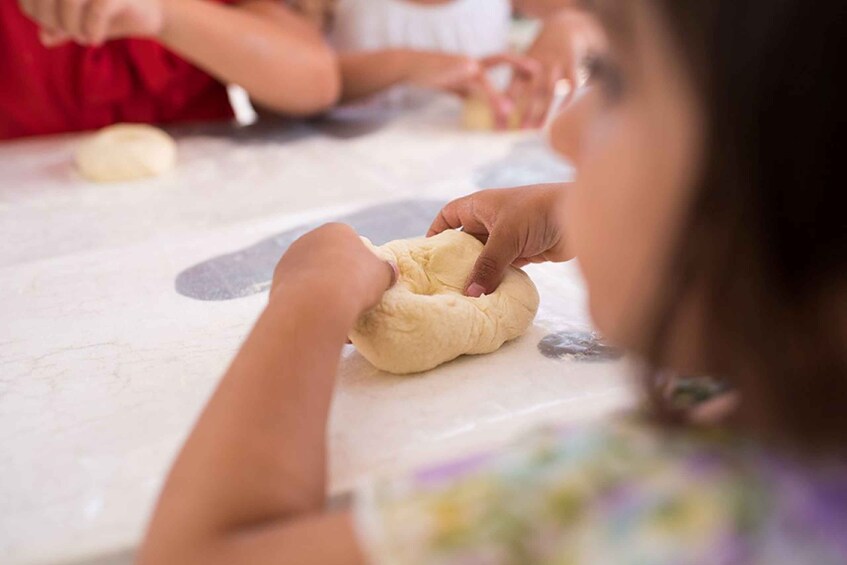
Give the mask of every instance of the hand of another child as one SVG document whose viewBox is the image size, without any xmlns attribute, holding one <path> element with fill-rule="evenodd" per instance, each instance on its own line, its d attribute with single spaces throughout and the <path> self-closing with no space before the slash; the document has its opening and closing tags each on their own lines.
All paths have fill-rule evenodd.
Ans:
<svg viewBox="0 0 847 565">
<path fill-rule="evenodd" d="M 42 43 L 49 47 L 72 41 L 86 45 L 99 45 L 109 39 L 124 37 L 149 37 L 158 35 L 163 25 L 163 0 L 18 0 L 22 11 L 35 21 L 41 27 L 40 34 Z"/>
<path fill-rule="evenodd" d="M 466 295 L 475 297 L 493 292 L 499 285 L 509 265 L 520 267 L 532 263 L 567 261 L 573 257 L 563 237 L 561 226 L 562 208 L 567 192 L 560 184 L 486 190 L 449 202 L 441 211 L 426 235 L 431 236 L 449 229 L 460 228 L 481 240 L 485 246 L 470 275 L 466 288 Z"/>
<path fill-rule="evenodd" d="M 496 128 L 505 129 L 515 106 L 510 97 L 492 84 L 487 73 L 494 67 L 507 66 L 511 68 L 514 76 L 521 77 L 521 81 L 536 82 L 541 67 L 534 61 L 525 57 L 507 54 L 501 54 L 479 59 L 458 55 L 434 52 L 415 52 L 409 83 L 418 86 L 451 92 L 465 98 L 472 96 L 482 96 L 488 101 L 494 115 Z"/>
<path fill-rule="evenodd" d="M 557 95 L 557 85 L 565 83 L 568 89 L 564 99 L 568 101 L 577 88 L 583 85 L 586 79 L 584 64 L 593 52 L 602 51 L 605 47 L 605 39 L 601 29 L 589 13 L 575 9 L 565 9 L 547 19 L 540 33 L 525 55 L 538 64 L 539 70 L 536 76 L 530 78 L 520 75 L 515 75 L 508 91 L 510 98 L 516 101 L 523 114 L 523 127 L 542 127 Z"/>
<path fill-rule="evenodd" d="M 355 317 L 379 303 L 385 291 L 395 283 L 397 278 L 397 267 L 379 258 L 367 248 L 351 226 L 335 223 L 325 225 L 304 235 L 292 244 L 280 260 L 274 272 L 271 290 L 271 299 L 286 292 L 315 294 L 324 293 L 327 299 L 327 307 L 347 306 Z"/>
</svg>

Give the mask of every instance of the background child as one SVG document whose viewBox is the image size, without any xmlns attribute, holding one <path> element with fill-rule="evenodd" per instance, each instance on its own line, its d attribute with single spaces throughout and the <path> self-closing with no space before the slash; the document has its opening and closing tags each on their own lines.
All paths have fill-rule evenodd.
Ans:
<svg viewBox="0 0 847 565">
<path fill-rule="evenodd" d="M 97 128 L 118 122 L 165 122 L 217 119 L 233 116 L 224 84 L 235 83 L 243 87 L 257 104 L 279 112 L 297 115 L 314 114 L 334 104 L 339 88 L 335 58 L 316 30 L 282 5 L 272 0 L 2 0 L 0 4 L 0 62 L 5 78 L 0 84 L 0 139 Z"/>
<path fill-rule="evenodd" d="M 514 107 L 519 108 L 525 127 L 538 127 L 543 123 L 552 102 L 555 83 L 564 77 L 576 83 L 576 72 L 597 37 L 580 11 L 565 9 L 573 3 L 569 0 L 524 1 L 494 0 L 292 0 L 293 5 L 326 30 L 339 55 L 342 78 L 342 99 L 348 102 L 383 92 L 398 85 L 410 85 L 448 91 L 463 97 L 472 95 L 485 97 L 492 108 L 497 125 L 504 128 Z M 542 32 L 525 57 L 508 53 L 513 7 L 531 16 L 546 18 Z M 502 92 L 490 81 L 489 70 L 502 65 L 511 67 L 515 79 L 508 92 Z"/>
<path fill-rule="evenodd" d="M 651 370 L 644 389 L 655 405 L 649 422 L 623 419 L 579 432 L 544 435 L 519 447 L 375 486 L 357 496 L 354 510 L 326 511 L 326 423 L 339 356 L 351 325 L 394 283 L 393 269 L 369 252 L 349 227 L 328 224 L 293 244 L 279 262 L 267 307 L 196 425 L 167 481 L 139 558 L 141 563 L 564 563 L 844 563 L 847 559 L 847 457 L 844 438 L 847 421 L 847 238 L 840 201 L 845 179 L 841 124 L 847 120 L 835 72 L 847 44 L 841 25 L 846 9 L 837 2 L 809 9 L 806 2 L 641 0 L 595 3 L 609 36 L 609 50 L 593 58 L 591 82 L 555 122 L 551 135 L 554 147 L 574 161 L 579 176 L 572 187 L 553 185 L 478 193 L 448 205 L 434 222 L 432 233 L 459 226 L 488 242 L 468 284 L 491 292 L 507 264 L 580 258 L 594 320 L 606 337 L 645 361 Z M 682 415 L 661 391 L 667 373 L 718 374 L 735 388 L 739 399 L 731 417 L 709 428 L 672 422 Z M 795 80 L 799 68 L 808 80 Z"/>
</svg>

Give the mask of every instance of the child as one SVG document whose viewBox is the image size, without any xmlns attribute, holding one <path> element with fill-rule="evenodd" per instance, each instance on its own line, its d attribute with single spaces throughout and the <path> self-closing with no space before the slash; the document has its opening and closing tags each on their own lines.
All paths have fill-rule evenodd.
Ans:
<svg viewBox="0 0 847 565">
<path fill-rule="evenodd" d="M 472 95 L 485 98 L 493 111 L 496 125 L 505 128 L 515 107 L 523 117 L 521 125 L 535 128 L 541 125 L 551 105 L 556 82 L 564 77 L 575 82 L 575 72 L 594 36 L 577 10 L 565 10 L 572 0 L 515 1 L 503 0 L 292 0 L 293 6 L 326 29 L 339 55 L 342 83 L 342 100 L 349 102 L 376 94 L 398 85 L 410 85 L 448 91 L 464 97 Z M 505 54 L 509 46 L 509 33 L 513 5 L 524 13 L 547 18 L 547 23 L 526 57 Z M 511 66 L 515 79 L 508 92 L 502 92 L 492 84 L 487 71 L 499 65 Z"/>
<path fill-rule="evenodd" d="M 161 122 L 231 118 L 225 83 L 242 85 L 256 103 L 278 112 L 297 115 L 315 114 L 332 105 L 338 97 L 339 85 L 335 57 L 312 26 L 273 0 L 3 0 L 0 4 L 0 61 L 5 79 L 0 84 L 0 139 L 97 128 L 118 122 Z"/>
<path fill-rule="evenodd" d="M 356 497 L 353 511 L 325 510 L 325 424 L 340 352 L 352 324 L 394 281 L 393 269 L 373 256 L 348 227 L 330 224 L 303 237 L 280 260 L 267 307 L 195 427 L 167 480 L 139 557 L 141 564 L 176 563 L 835 563 L 847 563 L 847 409 L 847 235 L 840 203 L 845 179 L 841 126 L 847 119 L 835 69 L 847 47 L 842 3 L 820 3 L 812 11 L 802 0 L 681 2 L 677 0 L 595 1 L 608 36 L 608 50 L 593 57 L 591 81 L 553 125 L 552 145 L 573 161 L 579 174 L 573 186 L 546 186 L 484 192 L 450 203 L 433 223 L 432 233 L 459 226 L 488 241 L 469 283 L 469 294 L 494 290 L 505 265 L 580 258 L 595 322 L 610 340 L 644 360 L 651 369 L 645 388 L 654 405 L 648 421 L 627 419 L 576 432 L 543 435 L 532 444 L 381 485 Z M 709 428 L 687 422 L 659 389 L 671 373 L 719 375 L 733 387 L 739 401 L 730 415 Z"/>
</svg>

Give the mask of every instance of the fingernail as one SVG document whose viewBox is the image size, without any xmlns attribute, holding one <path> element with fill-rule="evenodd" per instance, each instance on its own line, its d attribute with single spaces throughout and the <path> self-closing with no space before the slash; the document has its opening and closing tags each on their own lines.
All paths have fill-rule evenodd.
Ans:
<svg viewBox="0 0 847 565">
<path fill-rule="evenodd" d="M 399 279 L 399 269 L 395 261 L 386 261 L 392 270 L 392 278 L 390 283 L 389 288 L 393 287 Z"/>
<path fill-rule="evenodd" d="M 473 298 L 478 298 L 485 294 L 485 290 L 483 286 L 477 283 L 473 283 L 467 288 L 466 295 Z"/>
</svg>

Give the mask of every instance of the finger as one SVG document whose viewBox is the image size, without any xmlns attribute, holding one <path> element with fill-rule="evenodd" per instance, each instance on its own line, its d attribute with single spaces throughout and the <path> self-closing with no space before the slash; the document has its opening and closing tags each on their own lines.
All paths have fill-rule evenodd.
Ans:
<svg viewBox="0 0 847 565">
<path fill-rule="evenodd" d="M 82 25 L 82 32 L 87 42 L 93 45 L 100 45 L 109 38 L 110 24 L 117 14 L 120 8 L 120 4 L 115 0 L 91 0 L 84 14 Z"/>
<path fill-rule="evenodd" d="M 542 127 L 545 123 L 553 103 L 557 82 L 562 78 L 564 71 L 564 66 L 556 62 L 548 70 L 541 85 L 537 95 L 530 120 L 532 127 Z"/>
<path fill-rule="evenodd" d="M 488 102 L 490 108 L 493 115 L 496 127 L 501 130 L 507 127 L 509 117 L 514 109 L 514 105 L 505 94 L 501 92 L 493 85 L 484 71 L 480 71 L 476 77 L 477 90 L 483 95 Z"/>
<path fill-rule="evenodd" d="M 384 261 L 390 271 L 390 277 L 389 282 L 386 289 L 389 289 L 396 285 L 400 275 L 398 266 L 396 262 L 392 261 Z"/>
<path fill-rule="evenodd" d="M 502 53 L 486 57 L 480 60 L 480 65 L 486 70 L 502 65 L 508 65 L 516 75 L 528 78 L 541 72 L 541 66 L 537 61 L 529 57 L 506 53 Z"/>
<path fill-rule="evenodd" d="M 69 36 L 63 32 L 41 28 L 39 31 L 39 39 L 44 47 L 51 48 L 62 44 L 72 40 Z"/>
<path fill-rule="evenodd" d="M 483 249 L 472 270 L 466 287 L 465 295 L 477 298 L 484 294 L 489 294 L 495 291 L 502 281 L 506 270 L 518 256 L 519 252 L 515 249 L 510 239 L 499 236 L 494 232 Z"/>
<path fill-rule="evenodd" d="M 433 221 L 426 234 L 426 237 L 431 237 L 447 230 L 455 228 L 445 215 L 444 209 L 442 209 Z"/>
<path fill-rule="evenodd" d="M 521 128 L 530 128 L 534 126 L 534 116 L 537 112 L 536 107 L 538 105 L 543 104 L 545 82 L 544 78 L 546 73 L 546 69 L 542 69 L 542 71 L 535 74 L 527 84 L 522 103 L 520 107 L 521 115 Z"/>
<path fill-rule="evenodd" d="M 547 82 L 546 77 L 550 76 L 553 71 L 552 67 L 548 66 L 544 68 L 544 72 L 533 84 L 533 88 L 531 92 L 529 102 L 524 119 L 524 127 L 531 128 L 537 126 L 545 110 Z"/>
<path fill-rule="evenodd" d="M 428 80 L 426 85 L 431 87 L 451 91 L 464 96 L 482 68 L 477 60 L 465 57 L 455 57 L 448 69 L 442 71 L 435 77 Z"/>
<path fill-rule="evenodd" d="M 530 104 L 530 94 L 535 86 L 543 77 L 543 65 L 538 61 L 530 57 L 507 54 L 499 54 L 482 59 L 480 63 L 483 69 L 487 69 L 504 64 L 511 66 L 512 76 L 509 85 L 504 93 L 497 92 L 498 98 L 508 101 L 506 120 L 508 128 L 517 126 L 524 127 L 523 119 Z"/>
<path fill-rule="evenodd" d="M 453 201 L 444 206 L 435 219 L 427 232 L 427 238 L 450 229 L 463 228 L 467 233 L 471 234 L 488 235 L 488 226 L 474 213 L 473 196 L 467 196 Z"/>
<path fill-rule="evenodd" d="M 31 18 L 31 19 L 35 17 L 35 10 L 36 0 L 19 0 L 19 6 L 22 12 L 26 15 Z"/>
<path fill-rule="evenodd" d="M 528 94 L 531 90 L 531 80 L 526 77 L 516 75 L 512 77 L 510 83 L 505 92 L 505 93 L 519 108 L 525 101 Z"/>
<path fill-rule="evenodd" d="M 40 23 L 42 27 L 56 30 L 60 29 L 58 18 L 58 6 L 56 0 L 36 0 L 34 7 L 34 15 L 36 20 Z"/>
<path fill-rule="evenodd" d="M 543 82 L 543 67 L 539 62 L 534 62 L 534 72 L 528 75 L 515 74 L 509 86 L 506 91 L 506 95 L 513 103 L 515 107 L 514 111 L 517 115 L 518 121 L 521 128 L 529 127 L 529 110 L 533 101 L 533 94 L 540 89 L 539 85 Z"/>
<path fill-rule="evenodd" d="M 460 211 L 465 205 L 467 198 L 465 197 L 451 201 L 442 208 L 432 223 L 427 233 L 427 237 L 433 236 L 447 230 L 462 227 L 462 215 Z"/>
<path fill-rule="evenodd" d="M 60 28 L 68 35 L 78 40 L 82 40 L 82 20 L 86 4 L 85 0 L 61 0 L 58 4 L 58 15 Z"/>
</svg>

